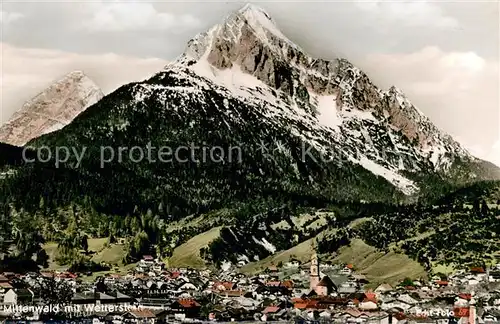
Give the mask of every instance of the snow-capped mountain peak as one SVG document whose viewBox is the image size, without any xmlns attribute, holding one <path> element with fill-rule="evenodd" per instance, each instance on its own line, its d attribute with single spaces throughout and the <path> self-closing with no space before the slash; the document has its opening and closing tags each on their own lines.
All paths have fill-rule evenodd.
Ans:
<svg viewBox="0 0 500 324">
<path fill-rule="evenodd" d="M 199 60 L 202 56 L 208 52 L 212 52 L 211 56 L 206 58 L 209 60 L 222 59 L 222 60 L 213 65 L 224 67 L 230 62 L 214 54 L 218 51 L 231 50 L 233 55 L 238 55 L 238 48 L 245 49 L 245 48 L 254 47 L 255 43 L 259 43 L 274 52 L 274 56 L 280 56 L 285 60 L 286 52 L 283 45 L 285 42 L 287 47 L 291 47 L 297 50 L 301 50 L 298 46 L 287 38 L 280 30 L 277 26 L 275 21 L 271 17 L 265 10 L 252 4 L 248 4 L 239 10 L 228 15 L 221 24 L 215 25 L 206 32 L 200 34 L 188 42 L 187 50 L 175 62 L 186 62 L 192 60 Z"/>
<path fill-rule="evenodd" d="M 269 14 L 259 7 L 249 4 L 225 19 L 222 23 L 199 35 L 189 42 L 186 52 L 169 67 L 187 67 L 196 73 L 229 90 L 231 94 L 242 97 L 246 100 L 255 101 L 266 110 L 265 114 L 270 118 L 285 115 L 296 123 L 304 125 L 310 130 L 300 135 L 304 140 L 324 152 L 330 151 L 332 147 L 339 148 L 350 160 L 383 177 L 397 186 L 406 193 L 418 192 L 418 187 L 401 172 L 419 172 L 427 168 L 437 172 L 447 172 L 453 163 L 459 160 L 476 161 L 465 148 L 439 129 L 395 86 L 386 91 L 375 86 L 365 73 L 343 58 L 328 60 L 312 57 L 288 39 L 278 28 Z"/>
<path fill-rule="evenodd" d="M 247 4 L 236 13 L 232 15 L 227 18 L 226 24 L 237 23 L 240 17 L 245 18 L 245 23 L 254 29 L 255 32 L 265 39 L 270 32 L 273 36 L 288 42 L 291 46 L 297 46 L 292 42 L 281 32 L 276 23 L 270 15 L 262 8 L 252 4 Z"/>
<path fill-rule="evenodd" d="M 263 8 L 258 6 L 251 3 L 247 3 L 247 4 L 237 11 L 237 14 L 245 15 L 247 18 L 254 17 L 255 17 L 255 15 L 263 16 L 263 18 L 274 24 L 275 24 L 274 20 L 272 18 Z"/>
<path fill-rule="evenodd" d="M 208 176 L 213 176 L 214 191 L 204 192 L 211 197 L 216 192 L 224 192 L 223 196 L 254 184 L 269 186 L 276 190 L 310 190 L 329 197 L 352 199 L 377 196 L 385 199 L 403 194 L 413 195 L 451 181 L 462 183 L 476 177 L 475 160 L 452 138 L 438 129 L 395 87 L 385 91 L 374 85 L 365 73 L 345 59 L 326 60 L 312 57 L 284 36 L 266 12 L 250 5 L 230 15 L 219 24 L 193 38 L 182 55 L 151 79 L 125 86 L 111 94 L 76 121 L 53 136 L 44 137 L 41 141 L 45 143 L 66 141 L 75 144 L 127 145 L 138 138 L 146 142 L 164 143 L 176 139 L 183 142 L 203 139 L 208 145 L 224 143 L 230 146 L 236 142 L 245 150 L 245 162 L 231 166 L 234 177 L 242 179 L 223 186 L 227 173 L 215 173 L 205 164 L 198 169 L 205 175 L 198 177 L 201 187 Z M 170 174 L 161 168 L 133 165 L 142 174 L 146 169 L 153 174 Z M 271 158 L 257 148 L 262 143 L 272 151 Z M 188 188 L 195 183 L 190 172 L 185 184 Z"/>
</svg>

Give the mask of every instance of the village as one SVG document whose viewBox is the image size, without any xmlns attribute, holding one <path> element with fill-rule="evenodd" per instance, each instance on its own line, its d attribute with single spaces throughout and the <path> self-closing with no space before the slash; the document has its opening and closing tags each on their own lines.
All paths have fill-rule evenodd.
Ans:
<svg viewBox="0 0 500 324">
<path fill-rule="evenodd" d="M 334 265 L 322 264 L 314 252 L 309 262 L 301 264 L 298 260 L 291 260 L 279 266 L 271 266 L 263 273 L 251 277 L 240 273 L 236 267 L 225 265 L 219 270 L 167 269 L 164 263 L 146 254 L 138 264 L 135 270 L 126 275 L 112 274 L 98 278 L 93 282 L 82 281 L 77 274 L 65 272 L 45 272 L 24 274 L 6 273 L 0 274 L 0 322 L 15 323 L 20 320 L 34 321 L 47 319 L 48 314 L 80 323 L 145 323 L 150 324 L 163 323 L 240 322 L 255 323 L 259 322 L 294 323 L 382 323 L 386 324 L 419 323 L 500 323 L 500 267 L 483 268 L 478 267 L 460 271 L 446 278 L 436 276 L 428 280 L 405 280 L 398 285 L 378 284 L 375 288 L 352 264 Z M 63 284 L 67 291 L 54 292 L 59 295 L 69 293 L 70 301 L 65 305 L 49 305 L 39 290 L 40 284 L 44 279 Z"/>
</svg>

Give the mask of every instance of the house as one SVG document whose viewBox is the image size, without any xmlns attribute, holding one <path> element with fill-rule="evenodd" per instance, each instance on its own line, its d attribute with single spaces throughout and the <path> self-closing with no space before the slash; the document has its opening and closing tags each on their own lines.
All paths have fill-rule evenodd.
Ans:
<svg viewBox="0 0 500 324">
<path fill-rule="evenodd" d="M 155 324 L 165 324 L 170 323 L 169 318 L 169 310 L 165 309 L 157 308 L 153 308 L 155 309 L 150 309 L 151 311 L 155 316 Z"/>
<path fill-rule="evenodd" d="M 376 294 L 370 291 L 369 292 L 365 292 L 363 297 L 361 301 L 358 306 L 359 309 L 364 310 L 377 310 L 378 308 Z"/>
<path fill-rule="evenodd" d="M 277 273 L 279 271 L 277 267 L 278 266 L 272 265 L 270 266 L 266 269 L 267 274 L 268 273 Z"/>
<path fill-rule="evenodd" d="M 286 280 L 281 282 L 281 286 L 285 287 L 290 290 L 293 290 L 294 286 L 294 282 L 291 280 Z"/>
<path fill-rule="evenodd" d="M 341 313 L 340 316 L 344 323 L 358 322 L 362 323 L 361 322 L 365 321 L 368 317 L 365 313 L 359 310 L 350 308 Z"/>
<path fill-rule="evenodd" d="M 4 275 L 0 275 L 0 283 L 4 283 L 9 282 L 9 279 L 5 276 Z"/>
<path fill-rule="evenodd" d="M 156 316 L 151 310 L 143 308 L 138 308 L 136 309 L 132 309 L 127 312 L 123 316 L 126 322 L 132 321 L 137 323 L 146 324 L 154 324 L 155 322 Z"/>
<path fill-rule="evenodd" d="M 297 259 L 293 259 L 289 261 L 284 264 L 284 267 L 287 268 L 299 268 L 300 266 L 300 261 L 296 260 Z"/>
<path fill-rule="evenodd" d="M 327 276 L 326 276 L 321 279 L 321 280 L 316 286 L 314 289 L 315 293 L 319 296 L 326 296 L 332 294 L 332 293 L 337 291 L 337 288 L 331 279 Z"/>
<path fill-rule="evenodd" d="M 104 284 L 108 285 L 112 285 L 116 283 L 116 282 L 120 277 L 120 275 L 116 274 L 112 274 L 107 276 L 103 279 Z"/>
<path fill-rule="evenodd" d="M 266 282 L 266 286 L 269 287 L 277 287 L 281 286 L 281 282 L 279 281 L 268 281 L 270 282 Z"/>
<path fill-rule="evenodd" d="M 27 289 L 10 289 L 4 294 L 3 299 L 3 303 L 6 305 L 20 305 L 33 304 L 34 294 L 31 290 Z"/>
<path fill-rule="evenodd" d="M 485 324 L 491 324 L 499 322 L 500 316 L 496 316 L 496 314 L 488 313 L 487 313 L 483 315 L 483 320 Z"/>
<path fill-rule="evenodd" d="M 441 288 L 444 287 L 448 286 L 449 284 L 449 282 L 445 280 L 437 280 L 435 283 L 436 286 Z"/>
<path fill-rule="evenodd" d="M 197 291 L 199 290 L 197 286 L 190 282 L 184 282 L 186 283 L 182 283 L 177 289 L 177 290 L 182 291 Z"/>
<path fill-rule="evenodd" d="M 500 270 L 498 270 L 494 269 L 496 270 L 491 270 L 489 273 L 489 278 L 488 278 L 490 282 L 496 282 L 500 281 Z"/>
<path fill-rule="evenodd" d="M 187 318 L 197 318 L 199 315 L 201 309 L 201 305 L 193 299 L 180 299 L 171 304 L 171 308 L 172 312 L 176 315 L 184 315 L 186 319 Z"/>
<path fill-rule="evenodd" d="M 73 304 L 86 305 L 95 305 L 114 304 L 119 303 L 117 304 L 122 304 L 127 305 L 133 302 L 134 300 L 128 296 L 117 292 L 113 297 L 112 293 L 107 294 L 100 292 L 87 292 L 82 293 L 78 293 L 73 296 L 72 301 Z"/>
<path fill-rule="evenodd" d="M 398 302 L 399 301 L 405 303 L 409 305 L 414 305 L 418 304 L 418 301 L 407 294 L 403 294 L 397 297 Z"/>
<path fill-rule="evenodd" d="M 139 261 L 138 266 L 138 270 L 140 270 L 144 271 L 153 267 L 155 264 L 154 258 L 150 255 L 144 255 L 142 259 Z"/>
<path fill-rule="evenodd" d="M 144 255 L 142 259 L 145 262 L 147 262 L 151 264 L 154 264 L 154 258 L 150 255 Z"/>
<path fill-rule="evenodd" d="M 481 274 L 486 273 L 485 269 L 482 267 L 471 267 L 470 270 L 471 273 L 474 274 Z"/>
<path fill-rule="evenodd" d="M 219 292 L 219 296 L 227 298 L 233 298 L 245 296 L 245 291 L 241 290 L 225 290 L 227 291 L 223 291 Z"/>
<path fill-rule="evenodd" d="M 395 300 L 385 302 L 381 305 L 381 309 L 386 311 L 399 312 L 404 313 L 411 309 L 412 307 L 413 306 L 404 302 Z"/>
<path fill-rule="evenodd" d="M 373 291 L 378 294 L 382 294 L 393 290 L 393 287 L 390 285 L 385 283 L 380 285 Z"/>
<path fill-rule="evenodd" d="M 219 291 L 233 290 L 236 288 L 236 284 L 232 282 L 215 282 L 212 286 L 212 290 L 221 292 Z"/>
<path fill-rule="evenodd" d="M 282 286 L 280 282 L 269 282 L 264 286 L 260 286 L 255 289 L 255 293 L 261 294 L 280 295 L 290 295 L 291 291 L 287 288 L 288 287 Z"/>
<path fill-rule="evenodd" d="M 7 291 L 13 288 L 14 287 L 10 284 L 9 279 L 2 275 L 0 275 L 0 299 L 1 301 L 3 297 Z"/>
<path fill-rule="evenodd" d="M 239 297 L 233 298 L 233 300 L 226 304 L 234 308 L 237 304 L 239 308 L 244 308 L 247 310 L 255 310 L 260 303 L 260 302 L 251 298 L 243 297 L 245 296 L 241 296 Z"/>
<path fill-rule="evenodd" d="M 56 279 L 57 280 L 62 280 L 73 281 L 79 276 L 75 274 L 70 272 L 62 272 L 54 275 L 54 276 Z"/>
<path fill-rule="evenodd" d="M 170 279 L 173 280 L 177 279 L 181 276 L 181 272 L 179 271 L 173 271 L 175 272 L 171 272 L 170 275 Z"/>
<path fill-rule="evenodd" d="M 108 293 L 109 296 L 114 297 L 114 303 L 120 305 L 125 306 L 129 306 L 134 304 L 136 300 L 133 298 L 118 291 L 114 291 L 116 292 L 112 292 Z"/>
<path fill-rule="evenodd" d="M 262 311 L 262 314 L 266 315 L 266 319 L 268 320 L 273 319 L 277 319 L 277 315 L 280 311 L 281 310 L 280 307 L 272 305 L 267 307 Z"/>
<path fill-rule="evenodd" d="M 152 270 L 156 273 L 160 273 L 164 270 L 165 264 L 164 262 L 158 262 L 153 265 Z"/>
<path fill-rule="evenodd" d="M 338 288 L 338 293 L 343 294 L 351 294 L 356 292 L 358 287 L 357 283 L 352 281 L 348 281 L 346 282 L 341 284 Z"/>
<path fill-rule="evenodd" d="M 459 298 L 458 297 L 454 303 L 454 306 L 457 307 L 468 307 L 469 303 L 466 299 Z"/>
<path fill-rule="evenodd" d="M 359 274 L 353 274 L 352 277 L 354 280 L 361 284 L 365 284 L 369 283 L 369 282 L 366 277 L 365 275 Z"/>
<path fill-rule="evenodd" d="M 299 299 L 294 302 L 294 308 L 297 309 L 301 310 L 316 309 L 318 308 L 319 301 L 317 300 L 313 300 L 307 299 L 305 300 Z"/>
<path fill-rule="evenodd" d="M 427 291 L 419 290 L 421 291 L 416 291 L 413 296 L 417 298 L 418 298 L 420 303 L 424 303 L 431 302 L 434 298 L 435 295 L 430 292 L 431 291 Z"/>
<path fill-rule="evenodd" d="M 96 305 L 97 303 L 97 294 L 96 294 L 92 292 L 85 292 L 81 293 L 76 293 L 72 298 L 72 304 L 79 305 Z"/>
<path fill-rule="evenodd" d="M 330 309 L 334 308 L 347 306 L 348 302 L 349 302 L 348 299 L 329 296 L 323 296 L 316 300 L 317 302 L 317 308 L 320 309 Z"/>
</svg>

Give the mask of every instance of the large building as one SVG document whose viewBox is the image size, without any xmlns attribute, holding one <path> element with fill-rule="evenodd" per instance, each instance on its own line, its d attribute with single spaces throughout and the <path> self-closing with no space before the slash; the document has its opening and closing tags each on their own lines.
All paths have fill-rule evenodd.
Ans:
<svg viewBox="0 0 500 324">
<path fill-rule="evenodd" d="M 310 276 L 310 285 L 311 293 L 313 290 L 315 294 L 319 296 L 326 296 L 330 294 L 336 290 L 335 284 L 333 282 L 328 276 L 321 276 L 318 256 L 315 247 L 314 251 L 311 257 Z"/>
<path fill-rule="evenodd" d="M 316 251 L 314 251 L 311 258 L 310 277 L 310 289 L 314 291 L 320 281 L 319 264 L 318 257 Z"/>
</svg>

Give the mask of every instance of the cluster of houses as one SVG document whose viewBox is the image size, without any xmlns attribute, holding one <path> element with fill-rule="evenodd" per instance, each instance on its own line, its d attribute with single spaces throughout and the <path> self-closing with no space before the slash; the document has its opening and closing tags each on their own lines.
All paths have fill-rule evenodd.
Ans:
<svg viewBox="0 0 500 324">
<path fill-rule="evenodd" d="M 144 256 L 137 266 L 136 270 L 126 275 L 109 274 L 89 283 L 70 273 L 33 273 L 22 275 L 7 273 L 0 275 L 0 320 L 35 320 L 43 318 L 43 312 L 37 313 L 36 305 L 44 304 L 43 297 L 33 288 L 39 280 L 50 277 L 55 280 L 64 280 L 72 291 L 70 307 L 58 310 L 73 320 L 85 320 L 89 323 L 127 323 L 224 322 L 241 321 L 252 322 L 341 323 L 378 323 L 391 324 L 414 323 L 500 323 L 500 267 L 488 269 L 476 268 L 458 272 L 446 278 L 439 277 L 418 281 L 405 280 L 402 284 L 394 287 L 388 284 L 373 285 L 365 276 L 356 272 L 355 265 L 336 265 L 320 264 L 315 253 L 305 265 L 293 259 L 279 267 L 272 266 L 259 275 L 249 276 L 231 268 L 217 271 L 185 269 L 166 269 L 164 264 L 150 256 Z M 26 305 L 24 310 L 15 306 Z"/>
</svg>

